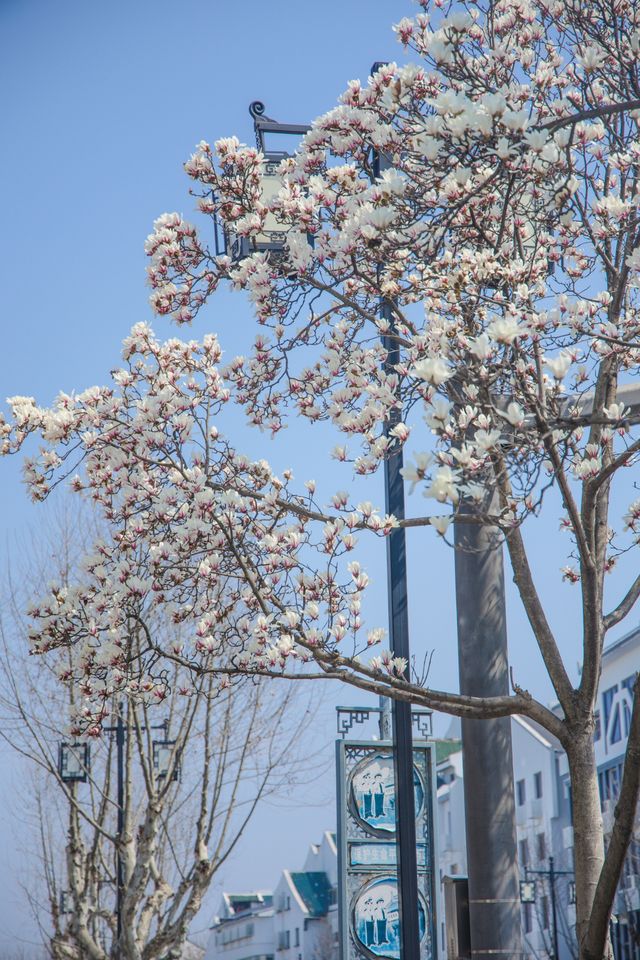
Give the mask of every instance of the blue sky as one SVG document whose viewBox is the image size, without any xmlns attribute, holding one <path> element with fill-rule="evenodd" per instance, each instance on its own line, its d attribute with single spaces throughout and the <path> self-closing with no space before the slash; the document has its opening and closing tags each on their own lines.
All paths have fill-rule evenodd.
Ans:
<svg viewBox="0 0 640 960">
<path fill-rule="evenodd" d="M 0 7 L 0 84 L 5 93 L 0 174 L 2 184 L 3 346 L 0 356 L 0 397 L 30 393 L 46 404 L 58 392 L 104 382 L 119 356 L 120 342 L 134 322 L 149 318 L 143 245 L 156 215 L 174 208 L 191 217 L 192 206 L 182 165 L 198 141 L 234 133 L 251 142 L 253 133 L 247 105 L 261 98 L 273 117 L 302 123 L 331 106 L 351 77 L 366 77 L 372 61 L 398 56 L 390 24 L 411 9 L 410 4 L 291 0 L 229 3 L 216 0 L 141 0 L 103 4 L 74 0 L 2 0 Z M 292 802 L 266 806 L 221 880 L 228 886 L 269 886 L 282 866 L 300 867 L 308 844 L 334 823 L 332 773 L 318 785 L 302 788 Z M 23 868 L 28 829 L 10 798 L 22 775 L 6 753 L 2 763 L 5 785 L 0 826 L 0 949 L 34 937 L 14 878 Z M 42 523 L 47 511 L 30 505 L 19 482 L 19 462 L 3 463 L 0 544 L 3 566 L 18 555 L 27 532 Z M 328 691 L 320 724 L 330 757 L 334 703 L 355 699 L 350 691 Z M 224 298 L 225 323 L 250 316 L 242 300 Z M 279 856 L 275 862 L 270 841 L 277 833 Z M 211 328 L 223 325 L 208 315 Z M 160 334 L 176 333 L 159 325 Z"/>
<path fill-rule="evenodd" d="M 0 7 L 0 88 L 5 91 L 0 178 L 2 186 L 2 350 L 0 354 L 0 397 L 29 393 L 45 404 L 61 389 L 69 391 L 105 381 L 118 359 L 120 342 L 134 322 L 151 318 L 144 279 L 144 241 L 156 216 L 168 209 L 194 216 L 182 164 L 198 141 L 233 134 L 250 141 L 253 135 L 247 104 L 261 98 L 275 118 L 302 123 L 331 107 L 351 77 L 366 78 L 372 61 L 402 57 L 390 25 L 415 9 L 410 2 L 274 0 L 229 3 L 222 0 L 116 0 L 106 5 L 81 0 L 2 0 Z M 281 867 L 301 865 L 307 845 L 333 824 L 332 779 L 329 774 L 319 786 L 304 788 L 288 807 L 265 807 L 222 879 L 227 886 L 269 886 Z M 432 685 L 443 687 L 457 684 L 452 555 L 423 532 L 410 536 L 412 635 L 418 656 L 434 647 Z M 555 520 L 532 529 L 529 539 L 543 589 L 572 672 L 578 658 L 575 597 L 557 585 L 560 559 L 548 562 L 549 545 L 558 534 Z M 0 948 L 29 931 L 10 878 L 26 839 L 11 808 L 0 815 L 0 887 L 9 894 L 0 899 Z M 43 521 L 44 509 L 31 507 L 19 482 L 19 463 L 2 463 L 2 512 L 0 544 L 3 566 L 17 555 L 28 531 Z M 509 604 L 511 651 L 516 676 L 544 700 L 551 696 L 538 656 L 529 648 L 526 622 L 511 596 Z M 224 344 L 225 327 L 251 330 L 250 310 L 242 298 L 222 295 L 202 318 L 196 331 L 219 329 Z M 363 700 L 351 691 L 327 691 L 322 735 L 331 742 L 334 703 Z M 379 548 L 370 559 L 374 577 L 384 587 L 384 555 Z M 374 615 L 385 618 L 384 591 L 380 588 Z M 265 835 L 279 837 L 277 864 Z M 12 763 L 6 756 L 2 768 L 10 783 Z M 265 455 L 264 440 L 256 439 L 254 454 Z M 176 332 L 158 321 L 158 333 L 172 335 Z M 309 470 L 319 480 L 322 461 Z M 368 497 L 381 502 L 379 488 Z"/>
</svg>

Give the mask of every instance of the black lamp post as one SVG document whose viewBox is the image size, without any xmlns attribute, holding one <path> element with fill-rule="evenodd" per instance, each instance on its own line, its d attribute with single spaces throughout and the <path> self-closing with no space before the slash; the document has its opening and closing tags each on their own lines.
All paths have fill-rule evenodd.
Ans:
<svg viewBox="0 0 640 960">
<path fill-rule="evenodd" d="M 401 955 L 404 960 L 418 960 L 420 952 L 415 815 L 413 776 L 412 716 L 410 704 L 395 700 L 392 704 L 395 778 L 396 786 L 396 830 L 398 853 L 398 881 L 401 918 Z M 390 644 L 394 655 L 410 661 L 407 592 L 405 529 L 397 528 L 387 537 L 387 562 Z M 264 103 L 255 100 L 248 108 L 254 122 L 257 145 L 266 159 L 263 174 L 263 199 L 267 201 L 280 187 L 276 167 L 290 153 L 266 148 L 265 134 L 303 136 L 310 128 L 306 125 L 280 123 L 266 116 Z M 289 226 L 268 218 L 262 233 L 250 239 L 226 235 L 227 250 L 233 259 L 239 260 L 254 251 L 269 251 L 276 254 L 282 250 Z M 404 483 L 401 474 L 403 459 L 401 448 L 385 461 L 384 475 L 386 512 L 404 519 Z M 399 361 L 399 349 L 395 337 L 384 337 L 384 344 L 387 350 L 386 366 L 391 370 Z M 381 314 L 393 324 L 392 305 L 383 300 Z M 377 152 L 373 157 L 374 175 L 379 176 L 384 160 Z M 384 425 L 387 436 L 396 422 L 392 419 Z M 378 70 L 379 64 L 374 64 L 372 71 Z"/>
<path fill-rule="evenodd" d="M 117 792 L 116 865 L 116 905 L 117 941 L 122 933 L 122 905 L 125 885 L 124 864 L 120 847 L 125 825 L 124 754 L 127 734 L 124 719 L 124 705 L 121 701 L 118 707 L 116 723 L 110 726 L 103 726 L 103 731 L 114 735 L 116 744 L 116 788 Z M 60 778 L 69 783 L 86 782 L 89 769 L 90 755 L 89 744 L 80 742 L 60 743 L 58 766 Z M 176 752 L 176 741 L 168 739 L 168 720 L 164 720 L 161 724 L 149 726 L 150 730 L 163 730 L 165 739 L 152 741 L 152 763 L 157 778 L 162 779 L 171 774 L 171 781 L 179 781 L 181 770 L 180 759 Z M 62 909 L 63 897 L 67 896 L 65 891 L 61 898 L 61 912 L 70 912 Z"/>
<path fill-rule="evenodd" d="M 400 915 L 401 957 L 405 960 L 418 960 L 420 953 L 420 932 L 419 928 L 415 802 L 413 780 L 413 747 L 411 703 L 394 699 L 391 703 L 393 749 L 396 790 L 396 826 Z M 404 658 L 407 663 L 407 680 L 410 663 L 406 545 L 406 536 L 403 526 L 392 529 L 387 538 L 387 587 L 390 633 L 390 645 L 394 656 Z M 398 446 L 384 461 L 385 512 L 402 521 L 405 517 L 404 480 L 402 476 L 403 460 L 402 445 Z M 390 335 L 381 337 L 386 353 L 385 372 L 392 374 L 400 361 L 399 343 L 394 335 L 394 317 L 393 306 L 387 299 L 381 302 L 381 316 L 387 322 Z M 373 154 L 373 176 L 377 179 L 389 164 L 385 156 L 376 150 Z M 400 410 L 394 409 L 384 427 L 386 437 L 392 437 L 391 430 L 401 420 Z M 378 61 L 372 65 L 371 74 L 375 74 L 384 64 Z"/>
<path fill-rule="evenodd" d="M 529 879 L 537 876 L 546 878 L 549 884 L 551 907 L 552 935 L 552 960 L 559 960 L 556 883 L 559 876 L 573 876 L 573 870 L 557 870 L 555 866 L 554 857 L 550 856 L 548 860 L 549 865 L 547 870 L 540 869 L 534 870 L 525 867 L 525 880 L 520 881 L 520 899 L 523 904 L 532 904 L 536 902 L 537 896 L 537 885 L 535 879 Z M 568 884 L 568 903 L 575 903 L 575 881 L 570 880 Z"/>
</svg>

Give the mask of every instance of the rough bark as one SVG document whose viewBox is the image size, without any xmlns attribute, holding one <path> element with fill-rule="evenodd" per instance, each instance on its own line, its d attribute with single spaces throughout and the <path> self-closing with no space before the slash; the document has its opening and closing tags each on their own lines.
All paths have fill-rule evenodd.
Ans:
<svg viewBox="0 0 640 960">
<path fill-rule="evenodd" d="M 590 724 L 586 723 L 577 728 L 567 751 L 571 780 L 576 894 L 576 931 L 580 960 L 614 960 L 610 942 L 606 938 L 603 950 L 595 949 L 588 937 L 590 920 L 599 880 L 605 857 L 603 826 L 594 747 Z"/>
</svg>

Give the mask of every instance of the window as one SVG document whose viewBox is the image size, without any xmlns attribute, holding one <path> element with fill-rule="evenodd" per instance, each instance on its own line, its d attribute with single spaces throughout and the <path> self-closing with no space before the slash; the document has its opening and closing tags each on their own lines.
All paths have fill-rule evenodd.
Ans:
<svg viewBox="0 0 640 960">
<path fill-rule="evenodd" d="M 611 744 L 617 743 L 622 740 L 622 729 L 620 715 L 620 704 L 616 704 L 614 710 L 613 717 L 611 723 L 610 740 Z"/>
<path fill-rule="evenodd" d="M 525 779 L 517 780 L 516 789 L 517 802 L 518 806 L 523 806 L 526 800 L 526 788 Z"/>
<path fill-rule="evenodd" d="M 538 799 L 542 797 L 543 793 L 542 773 L 539 771 L 534 774 L 534 796 Z"/>
<path fill-rule="evenodd" d="M 520 866 L 523 870 L 529 866 L 529 854 L 528 839 L 523 839 L 519 841 L 519 858 Z"/>
<path fill-rule="evenodd" d="M 620 738 L 619 733 L 620 724 L 619 709 L 619 704 L 614 705 L 614 700 L 619 688 L 617 684 L 603 692 L 602 699 L 603 705 L 605 741 L 614 742 Z M 610 730 L 610 721 L 613 711 L 616 715 L 612 721 Z"/>
<path fill-rule="evenodd" d="M 621 763 L 605 769 L 598 774 L 598 779 L 600 788 L 601 802 L 612 800 L 616 800 L 619 794 L 622 776 L 623 765 Z"/>
<path fill-rule="evenodd" d="M 538 833 L 536 837 L 536 853 L 538 861 L 541 862 L 545 860 L 547 855 L 545 833 Z"/>
<path fill-rule="evenodd" d="M 594 742 L 598 742 L 601 737 L 601 725 L 600 712 L 599 710 L 595 712 L 594 717 L 595 724 L 594 729 L 594 734 L 593 736 Z"/>
<path fill-rule="evenodd" d="M 528 934 L 532 932 L 532 913 L 533 903 L 523 903 L 524 917 L 524 932 Z"/>
<path fill-rule="evenodd" d="M 628 737 L 631 717 L 631 708 L 630 704 L 633 702 L 634 694 L 634 687 L 636 678 L 636 674 L 633 674 L 622 681 L 621 687 L 628 692 L 628 698 L 623 699 L 624 729 L 624 733 L 625 737 Z"/>
<path fill-rule="evenodd" d="M 549 900 L 548 896 L 544 895 L 541 899 L 541 925 L 543 930 L 548 930 L 549 926 Z"/>
<path fill-rule="evenodd" d="M 295 928 L 294 937 L 294 946 L 299 948 L 300 944 L 300 933 L 299 928 Z"/>
</svg>

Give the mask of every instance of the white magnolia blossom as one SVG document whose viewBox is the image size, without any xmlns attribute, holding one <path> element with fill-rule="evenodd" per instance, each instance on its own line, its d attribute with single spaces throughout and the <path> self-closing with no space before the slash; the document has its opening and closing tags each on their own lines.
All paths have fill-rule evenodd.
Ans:
<svg viewBox="0 0 640 960">
<path fill-rule="evenodd" d="M 436 357 L 426 359 L 421 361 L 414 366 L 411 372 L 414 377 L 424 380 L 436 386 L 440 386 L 446 382 L 452 376 L 452 372 L 441 358 Z"/>
<path fill-rule="evenodd" d="M 433 516 L 429 518 L 430 525 L 431 524 L 441 536 L 445 536 L 452 521 L 451 516 Z"/>
<path fill-rule="evenodd" d="M 432 477 L 431 484 L 424 492 L 425 497 L 432 498 L 442 503 L 449 501 L 454 504 L 457 503 L 459 497 L 457 483 L 457 473 L 447 466 L 443 466 L 438 469 Z"/>
<path fill-rule="evenodd" d="M 561 380 L 565 378 L 572 364 L 572 359 L 569 353 L 563 351 L 556 357 L 544 359 L 545 364 L 551 371 L 556 380 Z"/>
<path fill-rule="evenodd" d="M 412 493 L 416 485 L 424 480 L 428 470 L 433 460 L 433 456 L 429 453 L 418 453 L 414 455 L 415 465 L 404 466 L 400 471 L 403 479 L 411 484 L 409 492 Z"/>
</svg>

